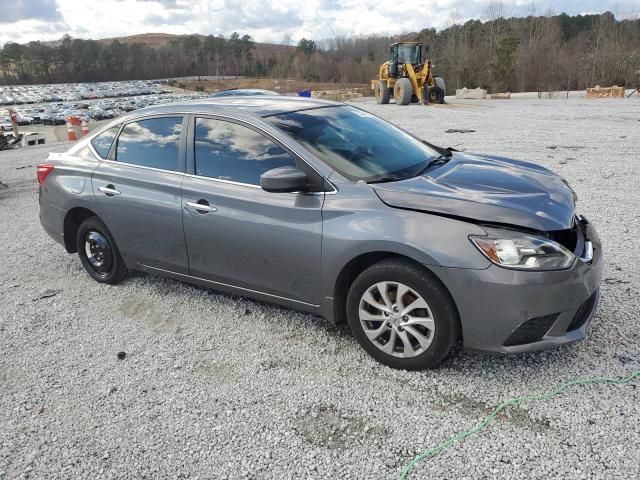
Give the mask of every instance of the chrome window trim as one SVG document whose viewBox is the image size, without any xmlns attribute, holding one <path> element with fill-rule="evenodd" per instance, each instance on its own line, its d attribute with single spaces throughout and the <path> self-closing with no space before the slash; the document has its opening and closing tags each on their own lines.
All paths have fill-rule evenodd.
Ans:
<svg viewBox="0 0 640 480">
<path fill-rule="evenodd" d="M 230 180 L 221 179 L 200 175 L 185 173 L 184 174 L 185 177 L 195 178 L 205 180 L 217 182 L 239 186 L 249 187 L 257 189 L 262 189 L 259 185 L 250 184 L 246 183 L 238 182 Z"/>
<path fill-rule="evenodd" d="M 120 125 L 120 129 L 113 142 L 119 137 L 123 127 L 127 124 L 143 119 L 167 116 L 192 115 L 194 119 L 199 115 L 207 117 L 219 117 L 223 119 L 234 120 L 241 124 L 246 124 L 250 125 L 271 138 L 273 135 L 260 126 L 249 123 L 244 119 L 229 115 L 216 113 L 180 111 L 169 114 L 159 114 L 157 113 L 145 115 L 138 115 L 125 119 Z M 196 175 L 178 171 L 168 170 L 128 163 L 110 159 L 105 159 L 96 152 L 90 140 L 89 139 L 88 145 L 93 154 L 101 161 L 141 168 L 154 171 L 177 174 L 193 178 L 203 179 L 211 181 L 249 187 L 257 189 L 262 189 L 259 185 L 245 183 Z M 337 187 L 326 176 L 319 172 L 316 168 L 295 152 L 288 142 L 277 139 L 277 141 L 287 146 L 297 156 L 304 162 L 330 185 L 332 189 L 331 191 L 315 192 L 299 192 L 306 195 L 334 195 L 338 193 Z"/>
<path fill-rule="evenodd" d="M 284 145 L 294 155 L 301 161 L 307 165 L 331 186 L 332 191 L 314 192 L 304 192 L 307 194 L 336 194 L 338 190 L 334 184 L 328 180 L 327 176 L 326 176 L 321 173 L 312 165 L 296 152 L 290 142 L 274 137 L 274 135 L 262 127 L 249 122 L 245 119 L 223 114 L 215 113 L 191 113 L 195 123 L 196 118 L 220 118 L 224 120 L 231 120 L 235 123 L 242 125 L 248 128 L 257 130 L 262 134 L 272 141 Z M 216 181 L 221 181 L 234 183 L 238 185 L 243 185 L 261 188 L 259 185 L 248 184 L 246 183 L 229 181 L 207 177 L 194 175 L 199 178 L 209 178 Z"/>
<path fill-rule="evenodd" d="M 257 189 L 262 190 L 261 186 L 227 180 L 189 174 L 183 172 L 161 169 L 134 164 L 125 163 L 107 159 L 102 159 L 100 156 L 100 161 L 123 165 L 131 167 L 140 168 L 148 170 L 179 175 L 183 177 L 187 177 L 216 182 Z M 322 195 L 326 194 L 335 195 L 338 191 L 336 190 L 329 192 L 290 192 L 293 194 L 316 195 Z"/>
<path fill-rule="evenodd" d="M 122 165 L 144 169 L 154 171 L 165 173 L 169 173 L 178 175 L 182 176 L 186 175 L 185 173 L 180 171 L 168 170 L 151 167 L 123 162 L 118 161 L 109 159 L 104 159 L 100 157 L 100 162 L 109 162 L 109 163 Z"/>
</svg>

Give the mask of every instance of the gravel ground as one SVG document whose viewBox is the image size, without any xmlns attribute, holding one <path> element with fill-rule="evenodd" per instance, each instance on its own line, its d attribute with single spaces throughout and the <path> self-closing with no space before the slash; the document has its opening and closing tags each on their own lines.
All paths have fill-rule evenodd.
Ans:
<svg viewBox="0 0 640 480">
<path fill-rule="evenodd" d="M 67 148 L 61 144 L 0 153 L 0 433 L 0 480 L 19 478 L 167 478 L 394 479 L 415 454 L 474 424 L 503 398 L 543 392 L 575 378 L 604 375 L 623 376 L 640 369 L 639 301 L 640 199 L 638 168 L 640 153 L 640 100 L 525 100 L 460 102 L 438 107 L 361 105 L 439 144 L 467 150 L 502 154 L 538 162 L 564 175 L 578 192 L 580 209 L 599 229 L 606 251 L 602 301 L 586 342 L 541 353 L 504 357 L 462 353 L 434 371 L 415 373 L 391 370 L 376 363 L 361 350 L 345 329 L 335 329 L 320 318 L 142 274 L 132 274 L 121 286 L 111 287 L 91 282 L 75 256 L 68 256 L 39 226 L 33 166 L 50 151 Z M 526 478 L 640 478 L 640 381 L 624 386 L 588 386 L 551 401 L 519 406 L 502 415 L 488 430 L 417 466 L 410 478 Z M 476 130 L 468 133 L 444 133 L 450 129 Z"/>
</svg>

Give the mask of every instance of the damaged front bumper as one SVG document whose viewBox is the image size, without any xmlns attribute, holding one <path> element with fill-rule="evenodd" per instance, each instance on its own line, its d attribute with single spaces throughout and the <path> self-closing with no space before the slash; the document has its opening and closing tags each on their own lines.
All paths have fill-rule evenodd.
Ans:
<svg viewBox="0 0 640 480">
<path fill-rule="evenodd" d="M 525 271 L 511 270 L 493 265 L 483 270 L 431 267 L 451 292 L 460 314 L 464 345 L 467 349 L 505 353 L 530 352 L 584 339 L 589 324 L 595 313 L 599 299 L 599 287 L 602 271 L 602 247 L 595 229 L 587 222 L 581 219 L 584 235 L 581 258 L 577 258 L 569 269 L 557 271 Z"/>
</svg>

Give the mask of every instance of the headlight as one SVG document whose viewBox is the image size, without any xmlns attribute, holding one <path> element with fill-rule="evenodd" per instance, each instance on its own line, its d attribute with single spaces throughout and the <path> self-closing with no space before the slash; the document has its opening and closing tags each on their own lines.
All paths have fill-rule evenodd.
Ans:
<svg viewBox="0 0 640 480">
<path fill-rule="evenodd" d="M 505 229 L 487 229 L 488 236 L 473 235 L 469 237 L 473 244 L 492 262 L 502 267 L 514 269 L 533 270 L 558 270 L 568 268 L 573 262 L 575 257 L 573 253 L 558 243 L 544 237 Z"/>
</svg>

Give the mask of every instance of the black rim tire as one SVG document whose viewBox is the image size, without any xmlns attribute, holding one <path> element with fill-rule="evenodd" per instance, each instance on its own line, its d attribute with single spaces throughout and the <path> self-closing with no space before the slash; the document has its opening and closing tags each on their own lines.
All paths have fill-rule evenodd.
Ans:
<svg viewBox="0 0 640 480">
<path fill-rule="evenodd" d="M 89 217 L 82 222 L 78 229 L 76 237 L 76 243 L 79 257 L 83 266 L 89 275 L 95 280 L 101 283 L 112 284 L 117 284 L 127 275 L 127 269 L 113 238 L 109 231 L 102 221 L 97 217 Z M 86 246 L 88 242 L 91 246 L 88 248 L 99 247 L 93 250 L 94 258 L 89 258 Z"/>
<path fill-rule="evenodd" d="M 434 275 L 423 267 L 406 260 L 393 259 L 379 261 L 361 273 L 353 282 L 348 293 L 346 306 L 348 323 L 355 338 L 368 354 L 379 362 L 392 368 L 408 370 L 422 370 L 435 367 L 450 354 L 460 335 L 460 321 L 456 306 L 448 291 Z M 417 291 L 428 303 L 433 313 L 436 324 L 436 329 L 432 343 L 424 353 L 412 358 L 398 358 L 383 352 L 368 339 L 360 323 L 359 312 L 359 307 L 362 296 L 367 289 L 376 283 L 385 281 L 397 281 L 409 286 Z"/>
<path fill-rule="evenodd" d="M 437 75 L 433 77 L 434 83 L 435 86 L 439 88 L 442 92 L 443 99 L 444 101 L 444 96 L 446 96 L 446 85 L 443 77 Z"/>
<path fill-rule="evenodd" d="M 443 104 L 444 102 L 444 92 L 438 87 L 433 87 L 429 89 L 429 93 L 430 97 L 429 96 L 430 103 Z"/>
</svg>

